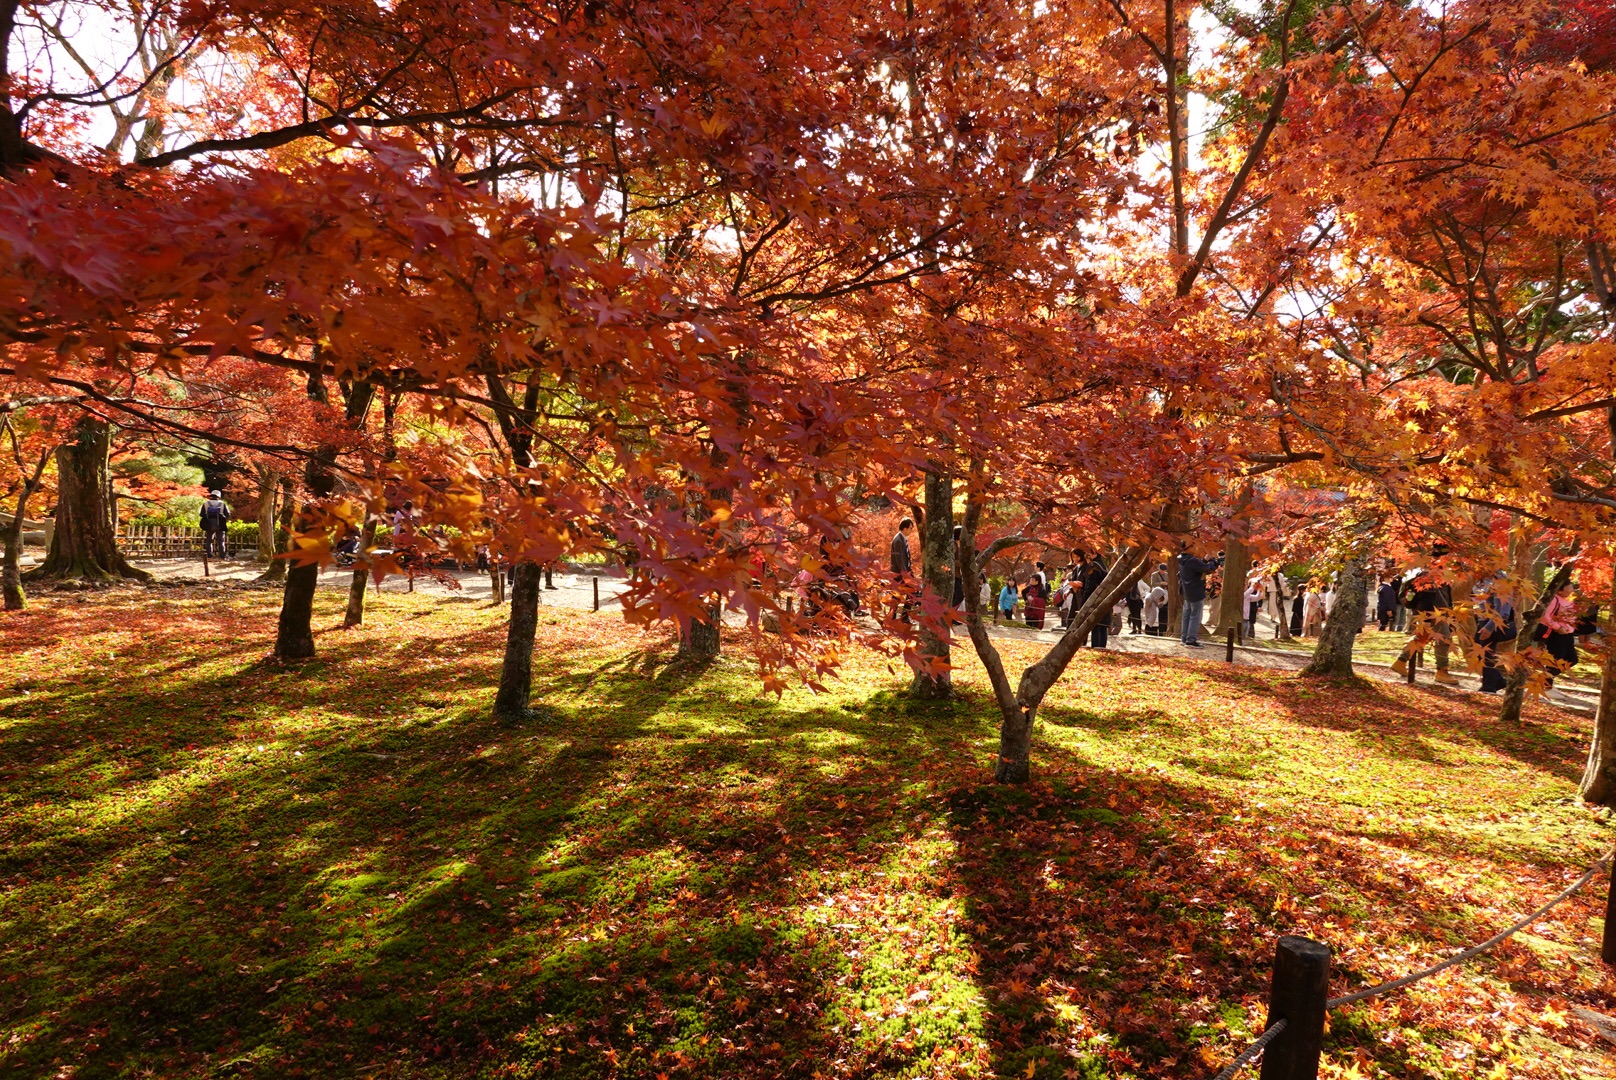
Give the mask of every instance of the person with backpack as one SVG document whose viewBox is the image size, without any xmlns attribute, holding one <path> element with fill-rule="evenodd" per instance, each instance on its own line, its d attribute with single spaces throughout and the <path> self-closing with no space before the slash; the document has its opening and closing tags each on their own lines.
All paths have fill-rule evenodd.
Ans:
<svg viewBox="0 0 1616 1080">
<path fill-rule="evenodd" d="M 227 523 L 231 518 L 230 507 L 223 501 L 220 490 L 212 490 L 208 498 L 204 500 L 200 509 L 200 526 L 204 534 L 204 557 L 226 558 Z"/>
</svg>

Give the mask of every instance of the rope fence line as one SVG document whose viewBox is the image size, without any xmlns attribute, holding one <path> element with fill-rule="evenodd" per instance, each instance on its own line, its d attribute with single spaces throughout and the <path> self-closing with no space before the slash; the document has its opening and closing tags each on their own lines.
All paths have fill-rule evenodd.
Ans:
<svg viewBox="0 0 1616 1080">
<path fill-rule="evenodd" d="M 1410 985 L 1488 952 L 1584 888 L 1601 872 L 1609 869 L 1616 856 L 1616 844 L 1578 878 L 1553 898 L 1490 938 L 1434 965 L 1378 985 L 1325 1000 L 1318 1011 L 1321 1022 L 1323 1012 L 1376 997 Z M 1230 1080 L 1259 1057 L 1267 1046 L 1287 1028 L 1287 1017 L 1282 1015 L 1272 1021 L 1263 1034 L 1216 1076 L 1214 1080 Z M 1281 1007 L 1278 969 L 1288 941 L 1303 941 L 1307 939 L 1282 938 L 1280 944 L 1281 958 L 1276 959 L 1276 979 L 1270 1002 L 1270 1017 Z M 1317 1077 L 1317 1045 L 1322 1035 L 1322 1023 L 1318 1035 L 1313 1038 L 1312 1061 L 1304 1073 L 1309 1077 Z M 1616 912 L 1616 877 L 1613 877 L 1610 908 Z M 1327 989 L 1328 971 L 1327 949 L 1323 984 Z M 1303 1078 L 1304 1070 L 1298 1069 L 1285 1075 Z M 1607 944 L 1611 939 L 1612 927 L 1606 926 Z M 1604 958 L 1611 959 L 1608 948 Z M 1310 1056 L 1304 1052 L 1298 1059 Z"/>
<path fill-rule="evenodd" d="M 1231 1080 L 1236 1074 L 1259 1056 L 1269 1043 L 1279 1036 L 1287 1026 L 1287 1019 L 1281 1018 L 1267 1028 L 1260 1038 L 1258 1039 L 1218 1074 L 1215 1080 Z"/>
</svg>

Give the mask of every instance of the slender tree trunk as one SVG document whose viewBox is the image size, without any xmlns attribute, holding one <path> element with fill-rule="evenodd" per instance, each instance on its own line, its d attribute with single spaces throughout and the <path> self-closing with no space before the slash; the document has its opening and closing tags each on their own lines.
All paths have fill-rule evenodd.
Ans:
<svg viewBox="0 0 1616 1080">
<path fill-rule="evenodd" d="M 295 566 L 287 570 L 274 654 L 280 659 L 306 659 L 315 655 L 311 624 L 313 602 L 318 583 L 319 564 L 312 563 Z M 335 445 L 322 445 L 309 457 L 305 467 L 305 485 L 311 500 L 328 498 L 336 488 L 333 470 L 338 450 Z M 345 386 L 345 418 L 350 425 L 361 425 L 375 394 L 376 385 L 366 382 Z M 323 404 L 328 401 L 322 378 L 317 372 L 310 379 L 308 392 L 311 399 Z M 304 506 L 305 516 L 311 511 L 312 505 L 307 501 Z"/>
<path fill-rule="evenodd" d="M 85 417 L 75 426 L 75 441 L 57 449 L 58 493 L 55 528 L 52 543 L 44 563 L 27 575 L 31 579 L 74 579 L 102 582 L 125 578 L 148 581 L 151 575 L 130 565 L 116 548 L 116 525 L 108 464 L 111 444 L 111 425 L 94 417 Z"/>
<path fill-rule="evenodd" d="M 278 551 L 275 529 L 276 494 L 280 481 L 280 471 L 260 465 L 257 470 L 260 501 L 258 516 L 259 528 L 257 550 L 257 561 L 270 565 Z"/>
<path fill-rule="evenodd" d="M 1002 712 L 999 749 L 994 774 L 995 784 L 1022 784 L 1030 781 L 1030 756 L 1031 734 L 1035 711 L 1017 706 L 1012 711 Z"/>
<path fill-rule="evenodd" d="M 28 502 L 41 485 L 44 472 L 52 456 L 52 451 L 48 450 L 41 454 L 31 476 L 24 475 L 12 520 L 6 531 L 3 556 L 0 560 L 0 592 L 3 596 L 3 610 L 25 610 L 26 598 L 20 572 L 20 557 Z M 24 464 L 18 444 L 14 441 L 19 467 Z"/>
<path fill-rule="evenodd" d="M 528 716 L 530 704 L 532 661 L 542 582 L 542 569 L 530 560 L 516 563 L 511 595 L 511 607 L 506 646 L 494 709 L 495 718 L 510 722 L 521 721 Z"/>
<path fill-rule="evenodd" d="M 364 601 L 369 573 L 365 566 L 354 568 L 344 620 L 344 628 L 362 625 L 364 606 Z M 368 553 L 373 546 L 377 525 L 375 516 L 367 514 L 361 533 L 360 546 L 361 553 Z"/>
<path fill-rule="evenodd" d="M 944 609 L 950 608 L 954 593 L 955 567 L 953 545 L 953 480 L 946 474 L 927 472 L 924 478 L 925 513 L 921 541 L 921 576 L 924 596 L 930 595 Z M 950 633 L 946 624 L 934 625 L 924 614 L 926 604 L 923 598 L 919 634 L 919 654 L 923 663 L 944 665 L 940 672 L 916 671 L 911 684 L 910 696 L 923 699 L 948 699 L 952 694 L 951 674 L 947 667 L 950 662 Z"/>
<path fill-rule="evenodd" d="M 1357 634 L 1363 625 L 1367 598 L 1368 571 L 1361 556 L 1353 553 L 1345 562 L 1336 602 L 1312 658 L 1301 674 L 1311 676 L 1349 677 L 1353 675 L 1353 652 Z"/>
<path fill-rule="evenodd" d="M 1602 668 L 1601 687 L 1589 757 L 1581 780 L 1580 791 L 1583 799 L 1590 803 L 1607 806 L 1616 805 L 1616 647 L 1608 648 Z M 1616 618 L 1607 624 L 1607 635 L 1616 629 Z"/>
</svg>

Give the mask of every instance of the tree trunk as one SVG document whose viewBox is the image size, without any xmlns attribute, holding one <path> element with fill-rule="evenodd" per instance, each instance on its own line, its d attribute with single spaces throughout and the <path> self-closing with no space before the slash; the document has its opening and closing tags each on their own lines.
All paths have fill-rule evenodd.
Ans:
<svg viewBox="0 0 1616 1080">
<path fill-rule="evenodd" d="M 3 610 L 11 611 L 22 610 L 26 607 L 26 596 L 22 586 L 20 571 L 20 555 L 24 513 L 29 496 L 32 492 L 32 485 L 25 484 L 19 497 L 15 515 L 5 532 L 3 561 L 0 565 L 0 591 L 3 595 Z"/>
<path fill-rule="evenodd" d="M 1616 805 L 1616 648 L 1609 648 L 1602 669 L 1600 697 L 1595 719 L 1593 737 L 1589 756 L 1580 785 L 1580 793 L 1586 802 L 1607 806 Z M 1616 619 L 1607 624 L 1607 633 L 1616 628 Z"/>
<path fill-rule="evenodd" d="M 1222 571 L 1223 584 L 1220 599 L 1215 633 L 1217 637 L 1225 637 L 1232 627 L 1243 637 L 1246 614 L 1244 596 L 1246 578 L 1250 569 L 1250 551 L 1243 541 L 1233 535 L 1225 535 L 1225 561 Z"/>
<path fill-rule="evenodd" d="M 28 502 L 41 485 L 43 475 L 54 452 L 48 450 L 41 454 L 31 476 L 24 475 L 12 520 L 5 533 L 3 558 L 0 558 L 0 592 L 3 596 L 3 609 L 16 611 L 26 609 L 26 596 L 20 575 L 20 557 Z M 22 465 L 20 450 L 17 464 Z"/>
<path fill-rule="evenodd" d="M 273 550 L 276 554 L 288 551 L 295 506 L 293 479 L 283 476 L 280 480 L 280 506 L 278 519 L 271 530 Z M 263 583 L 274 583 L 284 581 L 287 571 L 287 560 L 272 557 L 265 571 L 257 580 Z"/>
<path fill-rule="evenodd" d="M 99 582 L 128 578 L 143 581 L 151 581 L 151 575 L 130 565 L 116 548 L 116 525 L 108 464 L 111 444 L 111 425 L 94 417 L 84 417 L 75 427 L 75 441 L 57 449 L 58 497 L 53 538 L 45 562 L 27 575 L 31 579 L 76 579 Z"/>
<path fill-rule="evenodd" d="M 720 655 L 720 627 L 722 610 L 715 605 L 709 609 L 707 620 L 691 619 L 683 633 L 675 660 L 703 662 L 709 661 Z"/>
<path fill-rule="evenodd" d="M 1367 598 L 1367 569 L 1361 555 L 1353 554 L 1348 557 L 1344 565 L 1337 599 L 1311 660 L 1300 674 L 1311 676 L 1349 677 L 1353 675 L 1353 651 L 1357 634 L 1363 625 Z"/>
<path fill-rule="evenodd" d="M 275 527 L 276 493 L 281 479 L 278 471 L 261 465 L 258 469 L 258 482 L 260 501 L 258 516 L 258 528 L 257 561 L 270 565 L 278 551 Z"/>
<path fill-rule="evenodd" d="M 995 784 L 1022 784 L 1030 780 L 1030 742 L 1034 710 L 1017 707 L 1013 713 L 1005 712 L 1001 718 L 1000 742 L 994 777 Z"/>
<path fill-rule="evenodd" d="M 318 582 L 319 564 L 311 563 L 287 569 L 282 611 L 279 617 L 275 655 L 282 659 L 306 659 L 315 655 L 311 625 L 313 601 Z M 306 462 L 304 481 L 311 500 L 328 498 L 335 489 L 334 466 L 338 451 L 336 445 L 320 445 Z M 351 425 L 361 425 L 375 394 L 374 383 L 344 384 L 345 420 Z M 313 400 L 323 404 L 329 400 L 321 377 L 317 372 L 309 379 L 308 395 Z M 303 508 L 306 525 L 312 505 L 306 501 Z"/>
<path fill-rule="evenodd" d="M 939 473 L 927 472 L 924 477 L 925 509 L 921 543 L 922 616 L 919 623 L 919 655 L 923 664 L 942 664 L 942 670 L 934 673 L 924 670 L 915 672 L 909 692 L 912 697 L 933 700 L 947 699 L 952 695 L 951 674 L 947 666 L 950 662 L 950 633 L 947 623 L 933 623 L 926 615 L 926 596 L 934 597 L 934 603 L 945 609 L 942 617 L 946 619 L 954 594 L 955 568 L 953 545 L 952 478 Z"/>
<path fill-rule="evenodd" d="M 530 560 L 516 563 L 511 595 L 511 607 L 506 646 L 494 709 L 495 718 L 512 722 L 520 721 L 528 717 L 531 688 L 532 659 L 542 584 L 542 569 Z"/>
<path fill-rule="evenodd" d="M 363 619 L 364 601 L 369 573 L 367 568 L 362 565 L 354 568 L 344 620 L 344 628 L 361 625 Z M 376 518 L 368 513 L 361 531 L 360 550 L 362 556 L 368 553 L 373 545 L 377 527 Z"/>
</svg>

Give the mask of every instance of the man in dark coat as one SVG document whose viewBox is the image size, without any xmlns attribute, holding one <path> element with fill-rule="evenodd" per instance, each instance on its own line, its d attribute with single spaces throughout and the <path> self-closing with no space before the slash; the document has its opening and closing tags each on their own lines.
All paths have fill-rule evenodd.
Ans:
<svg viewBox="0 0 1616 1080">
<path fill-rule="evenodd" d="M 1195 648 L 1203 647 L 1198 639 L 1203 617 L 1204 603 L 1207 595 L 1205 576 L 1221 566 L 1221 557 L 1214 559 L 1203 559 L 1190 552 L 1186 546 L 1182 546 L 1177 556 L 1182 611 L 1181 634 L 1181 644 Z"/>
<path fill-rule="evenodd" d="M 892 538 L 890 546 L 890 568 L 894 583 L 900 594 L 907 595 L 911 590 L 912 555 L 908 536 L 915 526 L 913 519 L 906 517 L 901 520 L 897 531 Z M 907 618 L 908 605 L 906 601 L 900 603 L 897 610 L 893 613 L 895 617 Z"/>
<path fill-rule="evenodd" d="M 1383 578 L 1377 590 L 1377 615 L 1379 630 L 1383 632 L 1391 630 L 1395 616 L 1397 604 L 1397 586 L 1392 578 Z"/>
</svg>

